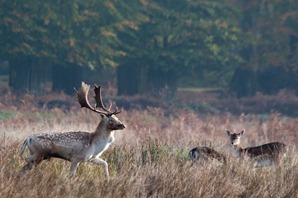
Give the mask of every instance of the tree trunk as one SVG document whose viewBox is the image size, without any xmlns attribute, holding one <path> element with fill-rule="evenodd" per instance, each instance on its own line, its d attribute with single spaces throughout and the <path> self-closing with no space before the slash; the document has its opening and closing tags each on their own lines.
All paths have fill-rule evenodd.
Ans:
<svg viewBox="0 0 298 198">
<path fill-rule="evenodd" d="M 10 61 L 9 76 L 9 85 L 12 89 L 15 94 L 22 94 L 29 91 L 30 70 L 31 65 L 28 65 L 28 62 L 23 60 L 13 60 L 15 61 Z"/>
<path fill-rule="evenodd" d="M 160 96 L 161 94 L 165 94 L 168 96 L 173 96 L 177 88 L 177 76 L 175 71 L 164 71 L 156 68 L 152 68 L 144 66 L 124 65 L 120 65 L 117 70 L 117 75 L 118 95 L 131 95 L 142 94 L 146 92 L 150 92 L 152 94 L 156 96 Z"/>
<path fill-rule="evenodd" d="M 70 64 L 66 66 L 59 65 L 55 65 L 53 68 L 53 77 L 52 79 L 53 83 L 52 90 L 55 91 L 60 92 L 62 91 L 67 94 L 72 95 L 74 92 L 74 87 L 80 87 L 81 82 L 82 80 L 83 72 L 83 68 L 77 65 L 71 64 Z"/>
<path fill-rule="evenodd" d="M 230 84 L 231 91 L 235 92 L 238 97 L 253 96 L 257 92 L 261 92 L 264 94 L 268 94 L 270 95 L 278 93 L 282 89 L 287 89 L 294 90 L 297 94 L 298 90 L 297 86 L 298 80 L 298 75 L 295 71 L 289 70 L 284 69 L 286 68 L 280 67 L 270 67 L 261 71 L 254 71 L 247 69 L 238 68 L 235 73 Z"/>
<path fill-rule="evenodd" d="M 118 95 L 134 95 L 143 93 L 146 91 L 147 83 L 147 68 L 138 66 L 130 65 L 126 64 L 128 65 L 122 65 L 117 68 L 117 77 Z"/>
<path fill-rule="evenodd" d="M 50 67 L 45 65 L 41 65 L 38 60 L 25 57 L 27 58 L 23 58 L 12 61 L 10 61 L 9 74 L 9 85 L 12 89 L 15 94 L 20 94 L 27 93 L 27 92 L 34 95 L 41 95 L 45 93 L 46 89 L 46 83 L 48 83 Z"/>
<path fill-rule="evenodd" d="M 253 96 L 256 92 L 261 90 L 260 86 L 257 79 L 257 72 L 253 71 L 249 69 L 238 68 L 235 72 L 230 83 L 230 90 L 235 93 L 236 93 L 237 97 Z"/>
<path fill-rule="evenodd" d="M 169 99 L 173 97 L 177 89 L 178 78 L 176 72 L 172 70 L 165 71 L 158 68 L 150 68 L 149 71 L 148 76 L 148 80 L 149 90 L 156 94 L 153 95 L 159 96 L 161 95 L 166 96 L 167 99 Z"/>
</svg>

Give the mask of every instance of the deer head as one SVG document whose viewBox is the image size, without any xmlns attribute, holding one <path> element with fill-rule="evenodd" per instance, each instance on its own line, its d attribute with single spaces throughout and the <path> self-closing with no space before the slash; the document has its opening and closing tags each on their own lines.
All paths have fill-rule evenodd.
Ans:
<svg viewBox="0 0 298 198">
<path fill-rule="evenodd" d="M 99 86 L 95 85 L 94 91 L 95 95 L 94 97 L 96 102 L 95 108 L 91 106 L 88 100 L 88 94 L 90 89 L 90 85 L 88 85 L 83 82 L 81 87 L 77 92 L 76 88 L 75 90 L 77 94 L 78 102 L 80 103 L 81 107 L 82 108 L 86 108 L 92 111 L 100 114 L 102 118 L 102 122 L 99 124 L 107 124 L 106 128 L 112 130 L 120 130 L 125 128 L 125 125 L 114 115 L 121 113 L 122 111 L 123 110 L 118 110 L 117 106 L 114 111 L 111 111 L 112 106 L 112 102 L 109 107 L 110 108 L 106 108 L 104 104 L 103 104 L 101 92 L 101 86 Z M 97 109 L 100 108 L 101 110 Z"/>
<path fill-rule="evenodd" d="M 230 138 L 230 141 L 232 145 L 239 145 L 241 140 L 240 141 L 242 134 L 243 136 L 244 130 L 240 131 L 242 132 L 237 133 L 233 133 L 228 130 L 226 130 L 227 134 Z"/>
</svg>

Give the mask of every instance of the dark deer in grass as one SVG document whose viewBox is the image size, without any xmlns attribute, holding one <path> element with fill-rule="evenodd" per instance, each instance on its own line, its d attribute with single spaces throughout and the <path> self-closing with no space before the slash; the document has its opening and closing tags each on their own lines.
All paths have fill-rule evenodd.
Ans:
<svg viewBox="0 0 298 198">
<path fill-rule="evenodd" d="M 229 135 L 230 142 L 233 147 L 237 157 L 240 158 L 247 157 L 255 162 L 255 165 L 259 166 L 260 165 L 270 165 L 279 161 L 280 157 L 286 150 L 286 145 L 280 142 L 273 142 L 254 147 L 250 147 L 244 148 L 241 147 L 241 138 L 244 132 L 244 130 L 238 133 L 233 133 L 228 130 L 226 130 L 228 137 Z"/>
<path fill-rule="evenodd" d="M 226 159 L 224 155 L 216 151 L 215 150 L 208 147 L 196 147 L 192 149 L 191 149 L 189 153 L 189 155 L 193 162 L 205 163 L 207 162 L 214 161 L 212 160 L 217 161 L 222 163 L 226 163 Z"/>
<path fill-rule="evenodd" d="M 95 131 L 91 133 L 89 132 L 56 132 L 48 133 L 46 132 L 33 135 L 26 138 L 20 151 L 20 155 L 22 155 L 27 147 L 30 153 L 26 158 L 27 164 L 23 166 L 21 173 L 32 168 L 34 166 L 36 167 L 41 161 L 53 157 L 60 158 L 71 162 L 70 173 L 74 175 L 80 162 L 91 162 L 98 165 L 103 165 L 106 176 L 109 178 L 108 165 L 106 161 L 100 158 L 101 154 L 105 151 L 114 140 L 114 131 L 124 129 L 125 125 L 115 116 L 121 112 L 117 107 L 115 111 L 111 111 L 111 105 L 108 109 L 104 106 L 101 95 L 101 87 L 96 85 L 94 89 L 96 105 L 95 108 L 91 106 L 88 100 L 88 94 L 90 86 L 82 82 L 82 85 L 78 92 L 76 89 L 78 101 L 83 109 L 83 107 L 100 114 L 102 118 Z"/>
</svg>

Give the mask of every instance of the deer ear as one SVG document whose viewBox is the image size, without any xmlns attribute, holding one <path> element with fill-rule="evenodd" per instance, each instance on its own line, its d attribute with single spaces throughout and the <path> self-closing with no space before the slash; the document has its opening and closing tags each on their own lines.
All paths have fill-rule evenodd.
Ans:
<svg viewBox="0 0 298 198">
<path fill-rule="evenodd" d="M 245 130 L 243 129 L 240 133 L 241 137 L 242 136 Z"/>
<path fill-rule="evenodd" d="M 230 136 L 231 134 L 232 133 L 228 130 L 226 130 L 227 135 Z"/>
</svg>

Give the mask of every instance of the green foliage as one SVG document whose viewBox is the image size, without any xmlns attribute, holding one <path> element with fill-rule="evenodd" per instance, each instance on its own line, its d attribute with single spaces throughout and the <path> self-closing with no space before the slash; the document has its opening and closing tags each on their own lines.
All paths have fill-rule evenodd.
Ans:
<svg viewBox="0 0 298 198">
<path fill-rule="evenodd" d="M 150 3 L 144 4 L 145 10 L 141 10 L 144 16 L 148 16 L 148 20 L 141 23 L 138 29 L 131 29 L 118 33 L 121 41 L 121 50 L 125 52 L 124 62 L 131 64 L 138 62 L 140 66 L 154 67 L 163 70 L 174 70 L 182 74 L 191 72 L 198 67 L 200 71 L 207 70 L 223 70 L 223 67 L 234 67 L 241 59 L 237 53 L 237 48 L 239 44 L 240 31 L 237 22 L 237 13 L 230 4 L 225 1 L 216 2 L 204 1 L 151 1 Z"/>
<path fill-rule="evenodd" d="M 177 89 L 178 80 L 184 77 L 196 81 L 199 77 L 201 81 L 208 81 L 208 85 L 212 84 L 221 85 L 226 84 L 235 68 L 242 60 L 239 54 L 239 47 L 242 42 L 238 18 L 238 10 L 231 4 L 227 1 L 222 1 L 218 2 L 212 1 L 175 1 L 150 1 L 143 4 L 139 11 L 143 16 L 147 16 L 146 20 L 140 22 L 137 29 L 128 28 L 124 31 L 116 32 L 120 41 L 119 50 L 124 52 L 124 56 L 118 61 L 123 68 L 117 76 L 130 76 L 126 78 L 124 77 L 118 79 L 118 87 L 121 93 L 132 94 L 148 92 L 155 93 L 161 92 L 167 90 L 169 96 L 166 98 L 171 98 Z M 207 80 L 212 72 L 215 80 Z M 125 87 L 135 87 L 136 90 L 129 90 Z"/>
<path fill-rule="evenodd" d="M 142 68 L 141 78 L 149 78 L 149 68 L 159 73 L 166 72 L 159 78 L 165 78 L 168 72 L 176 78 L 188 76 L 200 78 L 199 84 L 226 85 L 237 67 L 245 67 L 255 70 L 260 70 L 266 67 L 279 66 L 297 69 L 297 46 L 298 36 L 297 13 L 298 3 L 293 0 L 280 0 L 260 2 L 256 0 L 250 1 L 237 1 L 225 0 L 221 1 L 169 0 L 162 1 L 150 0 L 131 0 L 123 1 L 111 0 L 99 1 L 89 0 L 85 1 L 75 0 L 60 1 L 14 0 L 0 0 L 0 41 L 1 45 L 0 54 L 3 59 L 15 60 L 20 59 L 39 59 L 40 66 L 44 63 L 63 65 L 77 65 L 86 66 L 92 69 L 99 67 L 116 67 L 120 65 L 130 65 L 136 68 Z M 138 84 L 144 87 L 145 82 L 139 80 Z"/>
<path fill-rule="evenodd" d="M 28 56 L 42 59 L 42 60 L 60 64 L 73 63 L 80 65 L 88 66 L 92 68 L 100 66 L 115 66 L 114 57 L 122 54 L 112 49 L 113 44 L 116 40 L 114 29 L 119 26 L 126 26 L 128 22 L 123 17 L 114 5 L 118 2 L 110 1 L 42 1 L 42 2 L 34 0 L 26 1 L 11 1 L 1 0 L 1 7 L 0 35 L 2 44 L 0 52 L 2 56 L 12 59 L 18 56 L 24 57 Z"/>
<path fill-rule="evenodd" d="M 246 37 L 243 48 L 243 56 L 246 60 L 246 67 L 256 70 L 261 70 L 267 67 L 272 67 L 281 66 L 289 68 L 297 68 L 297 43 L 298 39 L 297 30 L 297 16 L 296 12 L 298 5 L 297 1 L 289 0 L 286 1 L 280 0 L 268 1 L 260 3 L 259 1 L 238 1 L 238 6 L 240 6 L 243 12 L 242 16 L 240 19 L 242 28 L 245 33 Z"/>
</svg>

